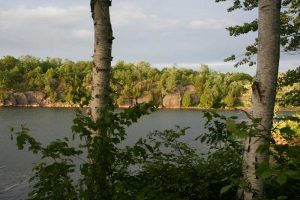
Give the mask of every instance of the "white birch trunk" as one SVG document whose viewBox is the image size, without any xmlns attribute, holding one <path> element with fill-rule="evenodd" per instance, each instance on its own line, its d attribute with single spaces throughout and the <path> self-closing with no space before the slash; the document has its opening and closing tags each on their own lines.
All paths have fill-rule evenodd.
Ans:
<svg viewBox="0 0 300 200">
<path fill-rule="evenodd" d="M 103 107 L 107 105 L 109 101 L 109 84 L 111 73 L 111 62 L 112 58 L 111 54 L 113 37 L 112 34 L 112 29 L 110 19 L 109 7 L 111 6 L 111 0 L 91 0 L 91 10 L 94 23 L 94 52 L 93 59 L 92 82 L 92 98 L 90 106 L 91 108 L 91 115 L 94 121 L 101 117 L 99 112 L 98 114 L 98 109 Z"/>
<path fill-rule="evenodd" d="M 281 0 L 259 0 L 258 34 L 258 50 L 256 79 L 252 86 L 252 107 L 253 117 L 261 119 L 261 127 L 264 131 L 259 134 L 265 135 L 269 135 L 272 127 L 274 108 L 276 93 L 276 89 L 280 52 L 280 12 Z M 268 162 L 269 156 L 267 152 L 263 153 L 256 152 L 258 147 L 266 143 L 265 139 L 259 138 L 248 138 L 245 145 L 244 162 L 244 176 L 249 181 L 252 191 L 248 192 L 244 191 L 244 200 L 261 199 L 264 197 L 264 185 L 263 180 L 259 179 L 255 174 L 257 164 L 264 162 Z"/>
</svg>

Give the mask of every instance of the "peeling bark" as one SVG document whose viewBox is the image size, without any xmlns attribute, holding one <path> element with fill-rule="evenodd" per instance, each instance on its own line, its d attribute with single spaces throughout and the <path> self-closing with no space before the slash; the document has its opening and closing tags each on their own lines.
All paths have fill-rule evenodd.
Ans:
<svg viewBox="0 0 300 200">
<path fill-rule="evenodd" d="M 253 117 L 261 119 L 261 128 L 263 131 L 259 133 L 264 136 L 268 136 L 272 127 L 275 100 L 280 52 L 280 12 L 281 0 L 259 0 L 258 34 L 258 50 L 256 79 L 252 86 L 252 107 Z M 257 164 L 264 162 L 268 162 L 269 156 L 267 152 L 261 153 L 257 151 L 258 147 L 268 142 L 261 138 L 248 138 L 245 145 L 244 158 L 244 176 L 249 182 L 252 190 L 250 192 L 244 191 L 243 198 L 244 200 L 259 199 L 263 199 L 264 195 L 264 185 L 263 180 L 259 179 L 255 174 Z"/>
<path fill-rule="evenodd" d="M 110 19 L 109 7 L 111 6 L 111 0 L 91 0 L 91 8 L 92 16 L 94 23 L 94 52 L 93 59 L 92 82 L 92 98 L 90 106 L 91 108 L 91 116 L 95 122 L 98 118 L 101 118 L 100 113 L 97 112 L 99 108 L 106 106 L 109 102 L 109 83 L 111 75 L 111 64 L 112 58 L 111 54 L 112 48 L 112 42 L 114 38 L 112 35 L 112 29 Z"/>
</svg>

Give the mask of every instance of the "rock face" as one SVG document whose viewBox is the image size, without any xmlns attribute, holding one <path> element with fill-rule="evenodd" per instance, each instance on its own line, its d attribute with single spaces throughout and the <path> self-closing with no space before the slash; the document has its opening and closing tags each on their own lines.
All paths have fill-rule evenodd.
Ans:
<svg viewBox="0 0 300 200">
<path fill-rule="evenodd" d="M 119 107 L 125 107 L 126 108 L 134 106 L 136 103 L 134 99 L 124 99 L 122 103 L 118 104 Z"/>
<path fill-rule="evenodd" d="M 182 100 L 181 96 L 179 92 L 172 94 L 170 94 L 166 95 L 163 99 L 163 107 L 170 108 L 180 108 L 181 106 L 181 100 Z"/>
<path fill-rule="evenodd" d="M 21 106 L 23 106 L 28 105 L 28 101 L 26 96 L 25 94 L 21 92 L 18 92 L 13 94 L 13 98 L 15 99 L 16 103 L 16 105 Z"/>
<path fill-rule="evenodd" d="M 29 105 L 36 106 L 37 106 L 41 105 L 43 100 L 44 100 L 45 96 L 45 94 L 41 92 L 37 92 L 29 91 L 24 93 L 27 99 Z"/>
<path fill-rule="evenodd" d="M 0 106 L 19 106 L 40 107 L 38 106 L 45 107 L 75 107 L 79 105 L 73 105 L 75 104 L 65 103 L 60 103 L 58 102 L 54 103 L 48 98 L 46 96 L 43 92 L 35 91 L 29 91 L 25 92 L 11 92 L 8 97 L 8 98 L 1 102 L 0 101 Z M 159 103 L 165 108 L 181 108 L 182 94 L 179 90 L 178 92 L 166 95 Z M 123 107 L 128 107 L 133 106 L 137 103 L 146 103 L 152 101 L 152 96 L 148 94 L 140 97 L 137 100 L 133 99 L 125 99 L 123 103 L 118 106 Z M 185 88 L 185 90 L 187 90 L 191 93 L 192 101 L 193 101 L 194 88 L 190 87 L 189 88 Z"/>
<path fill-rule="evenodd" d="M 14 95 L 10 95 L 9 98 L 4 101 L 3 105 L 6 106 L 16 106 L 17 104 L 17 103 L 14 97 L 12 96 Z"/>
<path fill-rule="evenodd" d="M 7 99 L 2 102 L 2 106 L 44 106 L 45 96 L 46 95 L 42 92 L 30 91 L 26 91 L 28 92 L 17 92 L 11 93 Z"/>
<path fill-rule="evenodd" d="M 150 102 L 152 99 L 153 98 L 149 95 L 143 95 L 137 99 L 124 99 L 123 102 L 118 105 L 119 107 L 123 107 L 128 108 L 126 107 L 131 107 L 137 104 L 146 103 Z"/>
<path fill-rule="evenodd" d="M 199 98 L 196 94 L 196 91 L 195 86 L 191 85 L 187 85 L 189 86 L 186 86 L 185 90 L 189 92 L 191 96 L 191 103 L 194 104 L 194 105 L 199 103 Z"/>
<path fill-rule="evenodd" d="M 142 96 L 137 99 L 137 103 L 149 103 L 152 99 L 153 98 L 149 95 L 144 95 Z"/>
</svg>

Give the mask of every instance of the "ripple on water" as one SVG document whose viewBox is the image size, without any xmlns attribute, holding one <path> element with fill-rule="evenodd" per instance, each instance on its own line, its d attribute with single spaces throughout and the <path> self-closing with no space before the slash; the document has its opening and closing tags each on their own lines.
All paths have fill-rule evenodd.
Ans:
<svg viewBox="0 0 300 200">
<path fill-rule="evenodd" d="M 29 174 L 24 175 L 16 173 L 10 173 L 2 167 L 0 169 L 0 199 L 7 200 L 23 200 L 27 199 L 27 194 L 29 190 L 29 185 L 28 183 L 30 176 Z"/>
</svg>

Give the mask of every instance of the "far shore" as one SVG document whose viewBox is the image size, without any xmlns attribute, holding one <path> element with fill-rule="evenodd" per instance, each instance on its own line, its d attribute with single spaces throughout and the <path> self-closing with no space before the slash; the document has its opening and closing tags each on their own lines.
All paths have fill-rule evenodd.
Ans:
<svg viewBox="0 0 300 200">
<path fill-rule="evenodd" d="M 225 111 L 237 111 L 241 110 L 249 113 L 251 112 L 251 108 L 247 107 L 237 107 L 231 108 L 233 107 L 223 108 L 213 108 L 193 107 L 165 107 L 159 106 L 158 109 L 161 110 L 197 110 L 208 111 L 212 110 Z M 65 104 L 57 103 L 59 104 L 43 105 L 10 105 L 8 106 L 4 105 L 0 105 L 0 109 L 3 108 L 77 108 L 81 107 L 79 105 L 75 105 Z M 300 112 L 300 108 L 299 107 L 295 107 L 293 108 L 281 108 L 277 111 L 284 112 Z M 126 109 L 133 106 L 125 105 L 121 105 L 116 107 L 116 108 L 122 109 Z"/>
</svg>

